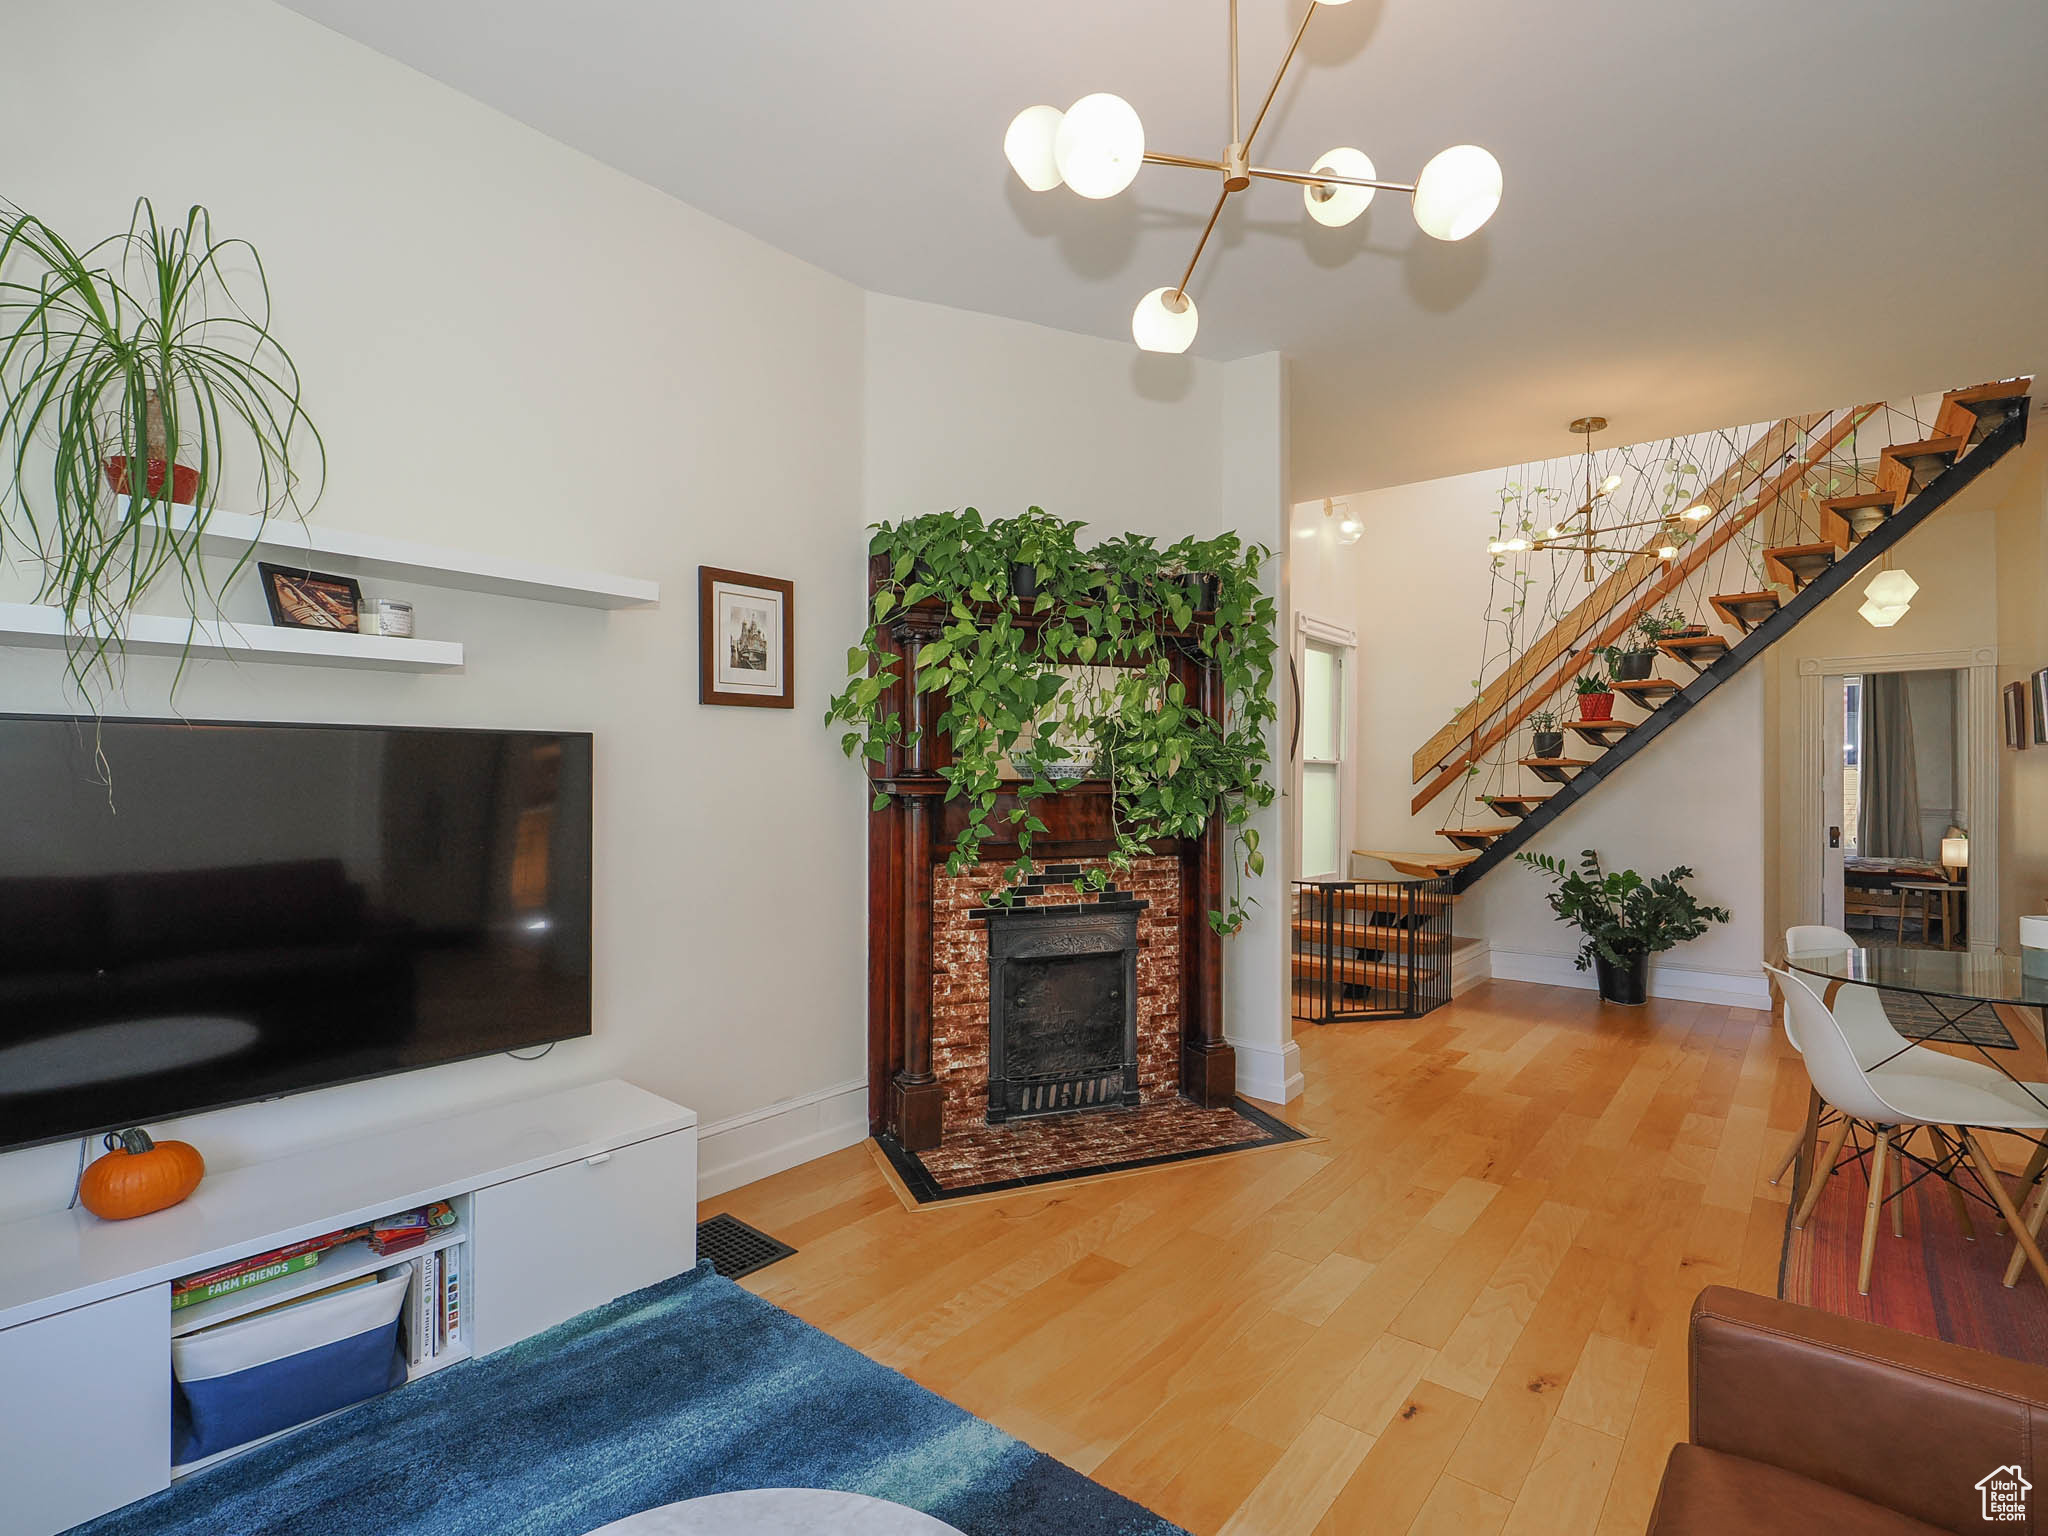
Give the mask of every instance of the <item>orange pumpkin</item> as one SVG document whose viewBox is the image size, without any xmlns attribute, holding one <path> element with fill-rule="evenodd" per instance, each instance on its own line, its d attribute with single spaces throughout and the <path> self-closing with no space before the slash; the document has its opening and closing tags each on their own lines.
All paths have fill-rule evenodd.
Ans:
<svg viewBox="0 0 2048 1536">
<path fill-rule="evenodd" d="M 133 1129 L 105 1136 L 107 1154 L 93 1161 L 85 1170 L 79 1185 L 79 1199 L 88 1211 L 105 1220 L 125 1220 L 173 1206 L 187 1198 L 199 1184 L 205 1172 L 204 1160 L 196 1149 L 183 1141 L 154 1142 L 145 1131 Z"/>
</svg>

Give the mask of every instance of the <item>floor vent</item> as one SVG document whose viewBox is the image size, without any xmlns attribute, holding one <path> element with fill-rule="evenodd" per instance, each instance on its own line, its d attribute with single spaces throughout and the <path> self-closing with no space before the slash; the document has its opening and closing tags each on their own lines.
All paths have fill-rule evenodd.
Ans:
<svg viewBox="0 0 2048 1536">
<path fill-rule="evenodd" d="M 700 1259 L 709 1259 L 720 1277 L 735 1279 L 755 1272 L 795 1253 L 796 1249 L 743 1222 L 729 1214 L 722 1213 L 697 1224 L 697 1251 Z"/>
</svg>

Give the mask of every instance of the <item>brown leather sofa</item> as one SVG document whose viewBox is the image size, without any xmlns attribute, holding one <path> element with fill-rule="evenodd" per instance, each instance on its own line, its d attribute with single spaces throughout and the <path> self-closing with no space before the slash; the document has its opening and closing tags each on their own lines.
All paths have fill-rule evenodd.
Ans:
<svg viewBox="0 0 2048 1536">
<path fill-rule="evenodd" d="M 2048 1507 L 2048 1482 L 2034 1496 L 2011 1473 L 2031 1484 L 2048 1472 L 2032 1453 L 2037 1437 L 2048 1442 L 2048 1369 L 1743 1292 L 1712 1286 L 1696 1298 L 1691 1321 L 1691 1440 L 1672 1449 L 1648 1529 L 1656 1536 L 1798 1533 L 1809 1536 L 1928 1536 L 1932 1533 L 2048 1530 L 2033 1501 Z M 2025 1506 L 2018 1518 L 1984 1519 L 1986 1478 L 2000 1478 Z"/>
</svg>

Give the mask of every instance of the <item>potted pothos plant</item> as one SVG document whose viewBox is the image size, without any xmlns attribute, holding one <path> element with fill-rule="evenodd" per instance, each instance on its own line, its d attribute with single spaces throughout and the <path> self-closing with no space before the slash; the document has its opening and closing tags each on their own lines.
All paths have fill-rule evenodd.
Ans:
<svg viewBox="0 0 2048 1536">
<path fill-rule="evenodd" d="M 1563 757 L 1563 735 L 1558 712 L 1546 709 L 1540 709 L 1531 713 L 1529 719 L 1532 732 L 1531 751 L 1533 756 L 1540 759 L 1555 759 Z"/>
<path fill-rule="evenodd" d="M 39 574 L 36 601 L 56 606 L 64 619 L 70 677 L 88 699 L 113 683 L 126 622 L 143 594 L 160 580 L 175 581 L 185 608 L 196 616 L 241 569 L 248 553 L 209 572 L 200 557 L 224 487 L 232 485 L 242 511 L 262 515 L 303 514 L 317 498 L 325 476 L 324 447 L 302 406 L 298 371 L 270 331 L 269 290 L 261 259 L 246 241 L 216 237 L 206 209 L 192 207 L 181 224 L 160 222 L 149 200 L 141 199 L 126 230 L 80 249 L 35 215 L 0 200 L 0 521 L 0 541 Z"/>
<path fill-rule="evenodd" d="M 1515 858 L 1548 876 L 1556 883 L 1547 900 L 1559 921 L 1576 925 L 1583 938 L 1576 960 L 1578 970 L 1594 969 L 1603 1001 L 1638 1006 L 1646 1000 L 1649 957 L 1702 936 L 1712 924 L 1731 921 L 1727 909 L 1702 903 L 1685 887 L 1695 871 L 1683 865 L 1648 880 L 1632 870 L 1606 872 L 1595 850 L 1584 850 L 1576 870 L 1553 856 L 1523 852 Z"/>
<path fill-rule="evenodd" d="M 1273 801 L 1267 733 L 1274 720 L 1275 604 L 1259 583 L 1269 551 L 1229 534 L 1159 547 L 1151 538 L 1127 534 L 1083 550 L 1074 524 L 1033 507 L 1019 517 L 986 521 L 972 507 L 875 525 L 869 549 L 880 568 L 864 634 L 847 655 L 848 681 L 827 707 L 826 722 L 842 724 L 844 752 L 877 765 L 909 730 L 892 692 L 900 661 L 884 633 L 902 610 L 921 606 L 939 629 L 908 661 L 917 688 L 941 705 L 928 729 L 947 740 L 937 771 L 966 814 L 946 866 L 955 875 L 974 867 L 986 842 L 1013 843 L 1019 851 L 988 898 L 997 901 L 1033 870 L 1032 837 L 1046 830 L 1033 805 L 1070 784 L 1080 763 L 1111 789 L 1112 841 L 1107 870 L 1124 871 L 1157 840 L 1199 836 L 1216 817 L 1231 831 L 1239 890 L 1208 918 L 1217 932 L 1233 932 L 1248 916 L 1241 883 L 1265 870 L 1252 813 Z M 1173 674 L 1176 649 L 1190 645 L 1214 668 L 1223 695 L 1220 718 L 1210 715 Z M 1109 871 L 1095 866 L 1080 881 L 1085 890 L 1107 886 Z"/>
<path fill-rule="evenodd" d="M 1610 682 L 1604 673 L 1595 669 L 1578 676 L 1573 685 L 1579 707 L 1581 720 L 1589 722 L 1607 721 L 1612 719 L 1614 696 Z"/>
</svg>

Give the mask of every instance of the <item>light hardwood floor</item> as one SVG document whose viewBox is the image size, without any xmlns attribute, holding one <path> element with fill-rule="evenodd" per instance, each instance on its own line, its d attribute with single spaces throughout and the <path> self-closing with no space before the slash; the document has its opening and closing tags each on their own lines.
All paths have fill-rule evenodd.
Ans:
<svg viewBox="0 0 2048 1536">
<path fill-rule="evenodd" d="M 1460 1536 L 1641 1532 L 1669 1446 L 1686 1432 L 1686 1312 L 1702 1286 L 1723 1282 L 1774 1294 L 1788 1191 L 1765 1182 L 1805 1109 L 1806 1078 L 1767 1013 L 1679 1002 L 1603 1009 L 1589 992 L 1491 982 L 1420 1021 L 1297 1026 L 1309 1091 L 1282 1113 L 1324 1140 L 962 1205 L 905 1211 L 861 1145 L 712 1201 L 802 1250 L 746 1283 L 811 1323 L 1197 1533 L 1263 1536 L 1381 1532 Z"/>
</svg>

